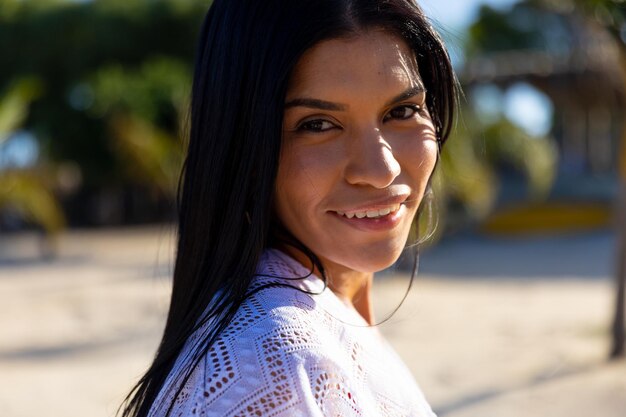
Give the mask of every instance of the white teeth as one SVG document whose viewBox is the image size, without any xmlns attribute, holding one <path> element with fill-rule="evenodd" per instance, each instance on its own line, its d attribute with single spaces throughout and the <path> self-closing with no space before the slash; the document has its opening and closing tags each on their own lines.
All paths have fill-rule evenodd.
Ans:
<svg viewBox="0 0 626 417">
<path fill-rule="evenodd" d="M 350 219 L 356 216 L 357 218 L 361 219 L 366 217 L 369 218 L 376 218 L 385 216 L 400 209 L 400 205 L 399 204 L 392 206 L 388 207 L 378 210 L 371 210 L 360 212 L 354 212 L 348 213 L 341 211 L 337 211 L 338 214 L 346 217 Z"/>
</svg>

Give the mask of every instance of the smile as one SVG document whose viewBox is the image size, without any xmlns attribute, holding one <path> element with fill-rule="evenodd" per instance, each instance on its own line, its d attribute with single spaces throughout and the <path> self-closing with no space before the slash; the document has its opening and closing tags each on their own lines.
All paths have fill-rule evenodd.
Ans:
<svg viewBox="0 0 626 417">
<path fill-rule="evenodd" d="M 400 204 L 395 204 L 379 209 L 372 209 L 360 211 L 337 211 L 338 215 L 351 219 L 355 217 L 359 219 L 366 218 L 380 218 L 396 212 L 400 209 Z"/>
</svg>

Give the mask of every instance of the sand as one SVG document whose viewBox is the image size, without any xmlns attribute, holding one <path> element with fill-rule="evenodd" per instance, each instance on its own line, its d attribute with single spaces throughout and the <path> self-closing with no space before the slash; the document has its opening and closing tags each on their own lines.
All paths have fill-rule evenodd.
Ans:
<svg viewBox="0 0 626 417">
<path fill-rule="evenodd" d="M 422 268 L 408 299 L 390 320 L 381 325 L 381 330 L 405 360 L 439 417 L 585 416 L 626 417 L 626 361 L 607 362 L 608 331 L 613 305 L 611 268 L 614 237 L 609 231 L 596 234 L 521 240 L 470 238 L 452 239 L 422 254 Z M 159 339 L 167 307 L 174 238 L 170 226 L 98 231 L 73 231 L 60 238 L 58 258 L 48 261 L 39 259 L 37 236 L 30 234 L 0 236 L 0 417 L 62 416 L 113 416 L 123 397 L 149 363 Z M 405 275 L 398 273 L 377 280 L 375 291 L 377 317 L 381 320 L 398 304 L 409 282 Z"/>
</svg>

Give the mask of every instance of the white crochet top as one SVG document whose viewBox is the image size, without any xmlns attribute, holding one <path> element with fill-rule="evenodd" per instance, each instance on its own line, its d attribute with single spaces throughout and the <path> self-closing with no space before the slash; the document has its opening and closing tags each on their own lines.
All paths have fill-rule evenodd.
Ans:
<svg viewBox="0 0 626 417">
<path fill-rule="evenodd" d="M 297 262 L 278 250 L 272 249 L 264 253 L 252 286 L 282 282 L 299 288 L 272 287 L 263 289 L 249 298 L 242 304 L 233 320 L 194 369 L 189 379 L 175 400 L 170 416 L 273 416 L 277 417 L 318 416 L 397 416 L 430 417 L 435 416 L 406 366 L 382 337 L 377 327 L 369 327 L 364 319 L 352 308 L 341 302 L 329 288 L 324 289 L 323 281 Z M 195 334 L 185 346 L 149 413 L 149 417 L 164 417 L 180 382 L 182 371 L 189 362 L 191 349 L 201 338 Z M 300 290 L 318 293 L 310 296 Z"/>
</svg>

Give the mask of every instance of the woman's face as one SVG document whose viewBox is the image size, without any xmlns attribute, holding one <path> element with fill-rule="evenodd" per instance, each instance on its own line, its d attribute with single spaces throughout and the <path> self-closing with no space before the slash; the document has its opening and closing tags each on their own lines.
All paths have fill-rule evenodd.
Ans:
<svg viewBox="0 0 626 417">
<path fill-rule="evenodd" d="M 384 269 L 397 260 L 406 242 L 412 222 L 437 158 L 437 144 L 435 130 L 425 103 L 425 93 L 413 53 L 402 39 L 382 31 L 372 30 L 353 38 L 329 40 L 319 43 L 302 56 L 295 69 L 287 93 L 284 115 L 282 150 L 277 178 L 275 204 L 277 216 L 291 233 L 318 256 L 327 270 L 339 269 L 370 273 Z"/>
</svg>

